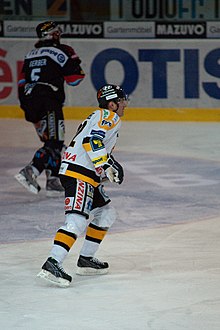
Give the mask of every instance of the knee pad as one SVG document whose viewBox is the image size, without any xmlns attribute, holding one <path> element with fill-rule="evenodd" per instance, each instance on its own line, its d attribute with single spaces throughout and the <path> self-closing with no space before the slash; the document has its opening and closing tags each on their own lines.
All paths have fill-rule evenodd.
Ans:
<svg viewBox="0 0 220 330">
<path fill-rule="evenodd" d="M 116 219 L 117 215 L 115 208 L 108 204 L 104 206 L 99 208 L 94 209 L 92 212 L 94 216 L 94 218 L 91 223 L 92 223 L 98 226 L 99 227 L 106 229 L 110 228 Z"/>
<path fill-rule="evenodd" d="M 77 237 L 83 233 L 87 225 L 87 222 L 85 217 L 79 214 L 75 213 L 70 213 L 65 215 L 65 225 L 63 228 L 70 232 L 75 234 Z"/>
</svg>

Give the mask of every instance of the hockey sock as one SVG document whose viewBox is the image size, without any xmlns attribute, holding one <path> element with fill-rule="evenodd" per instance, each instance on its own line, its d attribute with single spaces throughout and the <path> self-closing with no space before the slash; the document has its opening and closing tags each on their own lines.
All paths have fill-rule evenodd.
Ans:
<svg viewBox="0 0 220 330">
<path fill-rule="evenodd" d="M 97 251 L 99 247 L 100 244 L 104 238 L 107 232 L 107 230 L 90 223 L 87 229 L 86 235 L 82 248 L 80 252 L 80 255 L 93 257 Z"/>
</svg>

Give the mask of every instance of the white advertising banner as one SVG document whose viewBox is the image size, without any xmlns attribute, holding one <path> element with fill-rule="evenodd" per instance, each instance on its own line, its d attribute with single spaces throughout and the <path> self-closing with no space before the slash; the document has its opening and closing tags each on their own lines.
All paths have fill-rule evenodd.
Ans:
<svg viewBox="0 0 220 330">
<path fill-rule="evenodd" d="M 220 108 L 220 48 L 218 40 L 129 40 L 91 40 L 87 39 L 79 40 L 65 39 L 64 42 L 72 46 L 78 54 L 82 60 L 82 66 L 86 74 L 84 81 L 77 87 L 66 86 L 66 106 L 97 106 L 96 95 L 96 90 L 106 83 L 121 84 L 130 96 L 130 106 L 134 107 L 155 108 L 177 108 L 180 112 L 182 108 Z M 18 104 L 17 95 L 17 80 L 24 56 L 34 45 L 37 39 L 2 39 L 0 47 L 0 104 L 12 105 Z"/>
<path fill-rule="evenodd" d="M 4 30 L 4 36 L 7 37 L 20 37 L 21 35 L 24 37 L 35 37 L 36 35 L 36 26 L 43 21 L 15 21 L 7 20 L 3 22 Z"/>
<path fill-rule="evenodd" d="M 218 38 L 219 40 L 220 36 L 220 21 L 211 21 L 206 23 L 207 34 L 207 38 Z"/>
<path fill-rule="evenodd" d="M 107 38 L 131 38 L 155 38 L 155 22 L 104 22 L 104 37 Z"/>
</svg>

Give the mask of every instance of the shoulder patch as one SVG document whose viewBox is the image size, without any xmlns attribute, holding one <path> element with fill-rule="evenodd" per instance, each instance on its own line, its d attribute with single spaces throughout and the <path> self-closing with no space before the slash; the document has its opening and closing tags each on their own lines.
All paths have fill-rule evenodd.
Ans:
<svg viewBox="0 0 220 330">
<path fill-rule="evenodd" d="M 101 111 L 101 116 L 100 120 L 98 124 L 101 129 L 108 130 L 112 128 L 119 122 L 120 118 L 116 113 L 109 110 L 103 109 Z"/>
</svg>

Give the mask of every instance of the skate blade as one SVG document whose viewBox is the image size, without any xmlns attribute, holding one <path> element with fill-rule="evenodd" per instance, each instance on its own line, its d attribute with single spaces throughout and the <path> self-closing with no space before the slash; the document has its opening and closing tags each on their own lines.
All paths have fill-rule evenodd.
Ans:
<svg viewBox="0 0 220 330">
<path fill-rule="evenodd" d="M 14 176 L 17 181 L 24 187 L 29 191 L 34 194 L 38 194 L 39 190 L 38 192 L 38 189 L 31 185 L 29 185 L 23 175 L 19 174 L 18 174 Z"/>
<path fill-rule="evenodd" d="M 86 267 L 77 267 L 76 273 L 77 275 L 86 276 L 103 275 L 107 274 L 109 270 L 109 268 L 99 269 L 92 268 Z"/>
<path fill-rule="evenodd" d="M 65 288 L 65 287 L 69 287 L 70 283 L 69 281 L 62 278 L 58 278 L 53 275 L 49 272 L 45 270 L 41 270 L 39 274 L 37 274 L 37 277 L 45 280 L 57 286 Z"/>
</svg>

